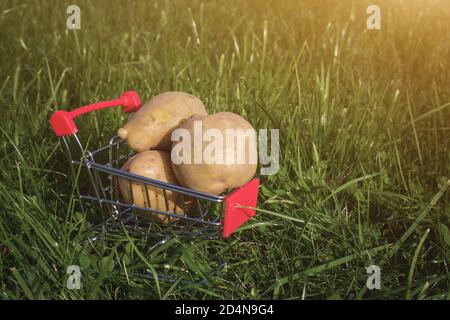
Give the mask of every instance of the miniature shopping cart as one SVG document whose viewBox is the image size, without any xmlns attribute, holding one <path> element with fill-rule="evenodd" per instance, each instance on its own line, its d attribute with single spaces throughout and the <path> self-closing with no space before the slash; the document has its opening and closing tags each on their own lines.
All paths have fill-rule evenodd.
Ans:
<svg viewBox="0 0 450 320">
<path fill-rule="evenodd" d="M 119 225 L 126 226 L 134 231 L 159 236 L 165 236 L 165 240 L 171 237 L 181 237 L 211 239 L 230 236 L 236 229 L 254 215 L 258 196 L 259 179 L 255 178 L 243 186 L 219 195 L 208 194 L 180 186 L 140 176 L 120 169 L 125 162 L 133 155 L 126 142 L 117 136 L 110 138 L 108 144 L 91 151 L 80 140 L 74 118 L 90 112 L 110 107 L 121 106 L 126 113 L 136 112 L 142 105 L 136 92 L 130 91 L 125 93 L 118 99 L 101 102 L 81 107 L 71 111 L 56 111 L 51 117 L 50 121 L 56 135 L 61 138 L 71 166 L 73 174 L 78 177 L 79 182 L 77 192 L 82 205 L 95 205 L 102 214 L 101 222 L 92 229 L 112 231 Z M 126 202 L 120 197 L 118 179 L 124 179 L 131 185 L 140 185 L 148 196 L 148 188 L 160 190 L 157 194 L 164 197 L 165 209 L 157 205 L 153 209 L 149 198 L 146 207 L 138 206 L 131 195 L 131 201 Z M 192 199 L 195 203 L 195 209 L 187 215 L 180 215 L 170 211 L 167 196 L 168 192 L 177 193 L 180 197 Z M 168 224 L 161 224 L 151 219 L 143 218 L 143 212 L 150 217 L 154 215 L 167 215 Z M 89 181 L 88 187 L 80 187 L 80 182 Z"/>
</svg>

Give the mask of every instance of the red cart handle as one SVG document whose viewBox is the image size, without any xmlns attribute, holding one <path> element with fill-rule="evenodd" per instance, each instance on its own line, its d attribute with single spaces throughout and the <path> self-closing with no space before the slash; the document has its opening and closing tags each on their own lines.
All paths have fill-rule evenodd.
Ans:
<svg viewBox="0 0 450 320">
<path fill-rule="evenodd" d="M 140 109 L 141 105 L 140 99 L 137 93 L 133 91 L 127 91 L 119 99 L 111 100 L 87 105 L 71 111 L 60 110 L 52 114 L 50 121 L 54 131 L 57 136 L 64 136 L 74 134 L 78 132 L 78 129 L 74 121 L 74 118 L 93 111 L 116 106 L 123 106 L 126 113 L 135 112 Z"/>
</svg>

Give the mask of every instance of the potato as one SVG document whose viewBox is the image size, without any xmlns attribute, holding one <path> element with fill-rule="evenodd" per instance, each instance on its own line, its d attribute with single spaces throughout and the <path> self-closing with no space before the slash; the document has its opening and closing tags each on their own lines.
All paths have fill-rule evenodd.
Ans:
<svg viewBox="0 0 450 320">
<path fill-rule="evenodd" d="M 140 152 L 151 149 L 170 151 L 171 144 L 170 137 L 171 133 L 181 122 L 195 114 L 203 115 L 207 115 L 205 107 L 201 101 L 193 95 L 182 92 L 165 92 L 154 97 L 148 102 L 137 112 L 133 116 L 124 126 L 117 131 L 120 138 L 127 141 L 130 148 L 136 152 Z"/>
<path fill-rule="evenodd" d="M 174 134 L 171 154 L 173 170 L 178 181 L 181 185 L 196 190 L 214 194 L 219 194 L 230 188 L 238 187 L 243 185 L 254 177 L 257 167 L 256 133 L 251 124 L 239 115 L 229 112 L 222 112 L 206 116 L 194 116 L 182 123 L 179 128 L 187 130 L 190 136 L 190 155 L 188 155 L 183 145 L 189 145 L 189 143 L 182 141 L 186 138 L 177 130 Z M 231 136 L 227 137 L 226 129 L 241 130 L 251 133 L 239 139 L 242 144 L 239 149 L 238 138 Z M 199 124 L 201 124 L 202 135 L 198 135 L 200 140 L 198 144 L 194 141 Z M 198 146 L 197 150 L 201 153 L 201 163 L 195 163 L 196 144 Z M 221 140 L 213 135 L 219 133 L 222 137 L 222 145 L 215 143 L 216 147 L 212 147 L 215 140 Z M 206 140 L 207 131 L 214 133 Z M 242 157 L 239 163 L 238 155 Z M 215 133 L 208 130 L 215 129 Z M 178 133 L 181 137 L 177 138 Z"/>
<path fill-rule="evenodd" d="M 119 190 L 124 201 L 129 204 L 134 204 L 138 206 L 183 215 L 190 207 L 192 200 L 185 196 L 185 203 L 181 194 L 166 190 L 167 202 L 167 207 L 164 198 L 164 193 L 163 189 L 147 185 L 147 194 L 146 196 L 145 186 L 141 183 L 129 181 L 123 178 L 118 178 Z M 155 150 L 151 150 L 136 154 L 123 165 L 122 170 L 145 177 L 173 184 L 178 184 L 172 170 L 169 153 Z M 155 214 L 140 209 L 139 214 L 148 217 L 153 217 L 154 220 L 165 224 L 176 219 L 162 214 Z"/>
</svg>

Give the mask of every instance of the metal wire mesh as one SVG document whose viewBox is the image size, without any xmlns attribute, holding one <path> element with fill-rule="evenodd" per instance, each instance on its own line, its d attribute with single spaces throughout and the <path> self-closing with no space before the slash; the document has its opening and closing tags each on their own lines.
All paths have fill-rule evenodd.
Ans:
<svg viewBox="0 0 450 320">
<path fill-rule="evenodd" d="M 220 237 L 222 233 L 222 216 L 224 200 L 227 195 L 214 195 L 202 192 L 133 174 L 121 169 L 123 165 L 133 154 L 128 148 L 126 142 L 116 136 L 110 139 L 108 144 L 92 151 L 87 150 L 80 141 L 75 133 L 74 135 L 62 138 L 68 157 L 74 168 L 80 167 L 90 184 L 88 188 L 76 188 L 80 198 L 85 205 L 89 203 L 97 205 L 103 214 L 103 221 L 91 229 L 91 231 L 115 231 L 120 225 L 124 225 L 132 232 L 141 232 L 160 237 L 173 237 L 213 239 Z M 169 196 L 181 198 L 181 203 L 189 203 L 189 211 L 181 215 L 176 206 L 170 205 Z M 127 200 L 119 190 L 119 181 L 128 183 L 128 188 Z M 136 190 L 144 196 L 144 201 L 136 202 Z M 70 148 L 74 141 L 77 148 Z M 74 156 L 75 152 L 79 156 Z"/>
</svg>

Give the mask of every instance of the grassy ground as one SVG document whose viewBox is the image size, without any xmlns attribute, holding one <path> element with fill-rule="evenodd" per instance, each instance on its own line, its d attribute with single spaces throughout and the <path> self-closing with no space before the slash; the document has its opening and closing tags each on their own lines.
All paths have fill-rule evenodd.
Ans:
<svg viewBox="0 0 450 320">
<path fill-rule="evenodd" d="M 0 294 L 2 299 L 31 298 L 73 299 L 90 298 L 184 298 L 393 299 L 450 299 L 448 260 L 450 255 L 450 198 L 448 189 L 450 174 L 450 8 L 446 1 L 376 1 L 381 8 L 382 30 L 366 30 L 367 6 L 374 1 L 105 1 L 80 1 L 82 29 L 78 31 L 66 31 L 66 8 L 73 1 L 0 1 L 0 100 L 2 120 L 0 124 Z M 210 112 L 226 110 L 243 114 L 257 128 L 279 128 L 281 141 L 280 171 L 274 176 L 262 177 L 258 217 L 229 240 L 192 242 L 170 241 L 159 252 L 150 252 L 151 239 L 121 233 L 115 239 L 85 243 L 81 234 L 90 224 L 73 197 L 73 180 L 67 179 L 68 165 L 47 120 L 56 109 L 69 109 L 99 100 L 114 98 L 129 88 L 138 91 L 144 101 L 164 90 L 190 91 L 202 99 Z M 82 137 L 103 145 L 124 119 L 118 110 L 109 110 L 82 118 Z M 169 263 L 188 269 L 188 274 L 175 272 L 176 282 L 168 283 L 141 276 Z M 66 269 L 71 264 L 82 266 L 82 290 L 66 289 Z M 381 266 L 382 289 L 366 290 L 367 265 Z M 214 260 L 202 255 L 205 249 L 220 255 L 228 266 L 209 276 Z"/>
</svg>

